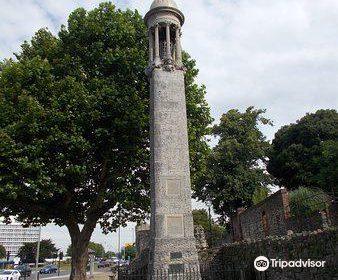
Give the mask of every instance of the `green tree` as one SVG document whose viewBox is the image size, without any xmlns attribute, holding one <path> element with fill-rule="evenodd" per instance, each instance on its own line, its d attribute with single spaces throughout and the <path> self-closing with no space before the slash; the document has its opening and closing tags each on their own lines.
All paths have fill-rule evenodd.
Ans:
<svg viewBox="0 0 338 280">
<path fill-rule="evenodd" d="M 2 259 L 6 258 L 6 250 L 4 246 L 2 245 L 0 245 L 0 259 Z"/>
<path fill-rule="evenodd" d="M 252 204 L 255 205 L 267 198 L 269 194 L 269 188 L 266 186 L 262 186 L 257 188 L 256 189 L 253 195 L 252 200 Z"/>
<path fill-rule="evenodd" d="M 294 189 L 301 186 L 308 187 L 318 187 L 324 190 L 329 191 L 338 188 L 338 114 L 336 110 L 318 110 L 316 113 L 308 114 L 299 120 L 294 124 L 287 125 L 278 130 L 272 142 L 272 147 L 268 157 L 270 158 L 267 169 L 276 179 L 276 183 L 289 189 Z"/>
<path fill-rule="evenodd" d="M 112 251 L 109 251 L 105 252 L 104 256 L 105 258 L 109 258 L 116 257 L 116 253 Z"/>
<path fill-rule="evenodd" d="M 131 246 L 126 246 L 126 247 L 121 249 L 121 255 L 122 259 L 124 256 L 127 261 L 128 259 L 128 255 L 131 261 L 132 260 L 135 258 L 136 254 L 136 249 L 135 245 L 129 245 Z"/>
<path fill-rule="evenodd" d="M 219 138 L 218 143 L 213 149 L 211 153 L 208 157 L 206 175 L 199 180 L 196 190 L 196 195 L 199 199 L 204 200 L 211 199 L 216 214 L 220 214 L 224 222 L 234 210 L 242 206 L 247 207 L 251 205 L 254 192 L 261 187 L 267 187 L 271 180 L 269 175 L 265 171 L 265 166 L 267 159 L 267 152 L 270 144 L 260 130 L 259 125 L 272 125 L 270 120 L 262 116 L 266 110 L 256 109 L 249 107 L 246 111 L 242 113 L 237 110 L 230 110 L 221 117 L 220 124 L 213 126 L 213 132 L 214 136 Z"/>
<path fill-rule="evenodd" d="M 36 256 L 37 246 L 37 242 L 32 242 L 30 243 L 24 243 L 24 244 L 19 250 L 18 257 L 20 257 L 21 261 L 25 263 L 31 263 L 35 262 Z M 49 239 L 45 240 L 41 240 L 40 245 L 39 262 L 44 262 L 46 258 L 53 258 L 57 255 L 58 249 L 56 248 L 54 243 Z"/>
<path fill-rule="evenodd" d="M 104 248 L 102 244 L 93 242 L 89 242 L 88 247 L 89 248 L 95 251 L 95 253 L 94 253 L 96 257 L 103 257 L 105 253 L 105 252 Z M 72 245 L 69 245 L 66 252 L 68 257 L 72 255 Z"/>
<path fill-rule="evenodd" d="M 95 256 L 103 257 L 105 252 L 104 248 L 102 244 L 93 242 L 89 242 L 88 248 L 89 248 L 95 251 Z"/>
<path fill-rule="evenodd" d="M 66 254 L 67 256 L 71 256 L 72 254 L 72 245 L 71 244 L 67 247 Z"/>
<path fill-rule="evenodd" d="M 81 8 L 76 10 L 69 16 L 68 27 L 62 27 L 57 37 L 46 30 L 39 30 L 30 42 L 24 43 L 16 61 L 6 60 L 0 66 L 0 215 L 7 217 L 13 215 L 23 223 L 37 225 L 51 223 L 67 227 L 71 238 L 72 250 L 72 266 L 70 279 L 82 280 L 86 278 L 87 250 L 92 233 L 98 221 L 105 233 L 112 231 L 127 221 L 136 221 L 149 215 L 149 89 L 148 79 L 144 73 L 148 58 L 147 29 L 139 12 L 116 10 L 112 3 L 103 3 L 97 8 L 88 12 Z M 192 158 L 192 174 L 203 173 L 203 155 L 208 149 L 204 133 L 208 131 L 207 127 L 211 122 L 210 112 L 204 98 L 206 88 L 197 86 L 194 81 L 198 72 L 194 61 L 184 53 L 184 63 L 187 68 L 186 89 L 189 136 Z"/>
<path fill-rule="evenodd" d="M 205 209 L 196 209 L 192 211 L 194 224 L 196 226 L 200 226 L 204 231 L 207 241 L 209 247 L 211 247 L 216 244 L 217 244 L 219 240 L 222 240 L 225 236 L 227 232 L 226 228 L 218 224 L 211 218 L 211 222 L 209 219 L 209 215 Z M 210 221 L 211 223 L 211 233 L 210 230 Z"/>
</svg>

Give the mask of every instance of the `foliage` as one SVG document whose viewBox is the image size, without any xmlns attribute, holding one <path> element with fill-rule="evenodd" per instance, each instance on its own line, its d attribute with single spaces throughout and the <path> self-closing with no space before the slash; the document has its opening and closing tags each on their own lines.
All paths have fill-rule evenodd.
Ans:
<svg viewBox="0 0 338 280">
<path fill-rule="evenodd" d="M 211 134 L 211 130 L 210 126 L 214 120 L 210 114 L 210 109 L 205 99 L 206 91 L 205 85 L 199 86 L 194 82 L 197 78 L 199 70 L 196 67 L 196 61 L 192 59 L 188 53 L 183 52 L 183 60 L 184 64 L 187 69 L 185 77 L 185 88 L 187 112 L 188 132 L 189 144 L 190 166 L 190 172 L 192 188 L 196 188 L 196 182 L 203 178 L 205 173 L 207 172 L 206 166 L 207 158 L 210 153 L 210 145 L 209 147 L 207 136 Z"/>
<path fill-rule="evenodd" d="M 211 233 L 210 230 L 210 223 L 209 216 L 206 210 L 204 209 L 196 209 L 192 211 L 194 224 L 195 226 L 199 226 L 203 228 L 208 244 L 209 247 L 211 247 L 218 242 L 216 241 L 223 239 L 227 231 L 225 227 L 221 226 L 218 224 L 212 219 L 211 220 Z"/>
<path fill-rule="evenodd" d="M 104 253 L 104 258 L 109 258 L 116 257 L 116 253 L 112 251 L 108 251 Z"/>
<path fill-rule="evenodd" d="M 98 257 L 101 256 L 103 257 L 105 252 L 104 248 L 102 244 L 93 242 L 89 242 L 88 248 L 89 248 L 95 251 L 94 255 Z"/>
<path fill-rule="evenodd" d="M 265 186 L 257 188 L 256 189 L 252 197 L 252 204 L 255 205 L 267 198 L 269 194 L 269 188 Z"/>
<path fill-rule="evenodd" d="M 88 248 L 89 248 L 95 251 L 95 253 L 94 253 L 96 257 L 103 257 L 105 254 L 105 252 L 104 248 L 102 244 L 93 242 L 89 242 Z M 67 256 L 71 256 L 72 254 L 72 247 L 73 246 L 69 245 L 66 252 L 67 252 Z"/>
<path fill-rule="evenodd" d="M 1 65 L 0 82 L 0 215 L 7 217 L 14 215 L 18 221 L 34 225 L 52 223 L 69 228 L 72 244 L 73 262 L 71 280 L 77 272 L 85 278 L 85 253 L 96 223 L 100 223 L 104 232 L 112 231 L 127 221 L 136 221 L 148 215 L 149 206 L 149 85 L 144 70 L 147 64 L 148 54 L 147 30 L 139 12 L 117 10 L 111 3 L 103 3 L 97 8 L 88 12 L 80 7 L 69 16 L 68 27 L 63 26 L 57 37 L 44 29 L 38 31 L 30 43 L 24 43 L 16 61 L 6 60 Z M 184 53 L 184 63 L 187 67 L 186 90 L 190 151 L 192 155 L 191 169 L 194 178 L 203 172 L 204 153 L 208 152 L 205 135 L 212 120 L 205 99 L 205 88 L 197 86 L 194 80 L 198 73 L 194 60 Z"/>
<path fill-rule="evenodd" d="M 36 259 L 37 246 L 38 242 L 34 242 L 30 243 L 24 243 L 24 244 L 19 250 L 18 257 L 20 257 L 21 261 L 24 263 L 34 263 Z M 44 262 L 46 258 L 53 258 L 57 257 L 57 253 L 58 249 L 56 248 L 54 243 L 49 239 L 45 239 L 47 240 L 41 240 L 40 244 L 39 261 L 40 262 Z"/>
<path fill-rule="evenodd" d="M 319 189 L 314 189 L 303 187 L 302 186 L 298 188 L 288 192 L 288 196 L 290 208 L 291 215 L 311 214 L 316 211 L 326 209 L 330 202 L 330 197 L 323 190 Z"/>
<path fill-rule="evenodd" d="M 270 176 L 265 172 L 266 156 L 270 144 L 260 130 L 259 125 L 272 125 L 270 120 L 262 116 L 267 111 L 250 107 L 242 113 L 235 109 L 230 110 L 221 117 L 220 124 L 213 126 L 213 132 L 214 136 L 219 138 L 218 143 L 213 149 L 211 153 L 208 157 L 206 175 L 199 180 L 196 190 L 196 195 L 199 199 L 204 200 L 211 199 L 216 213 L 221 215 L 224 222 L 229 215 L 239 207 L 244 206 L 246 207 L 251 205 L 254 192 L 258 188 L 267 186 L 271 181 Z"/>
<path fill-rule="evenodd" d="M 318 110 L 316 113 L 308 114 L 295 123 L 283 127 L 276 133 L 269 156 L 270 160 L 267 169 L 276 179 L 277 183 L 289 189 L 294 189 L 300 186 L 311 187 L 318 187 L 327 191 L 331 191 L 338 188 L 338 114 L 336 110 Z"/>
<path fill-rule="evenodd" d="M 71 256 L 72 254 L 72 245 L 71 244 L 67 247 L 66 254 L 67 256 Z"/>
<path fill-rule="evenodd" d="M 0 245 L 0 259 L 2 259 L 6 258 L 6 250 L 4 246 L 2 245 Z"/>
<path fill-rule="evenodd" d="M 130 246 L 126 246 L 126 247 L 121 249 L 121 256 L 118 257 L 123 259 L 125 256 L 125 258 L 127 261 L 129 256 L 130 260 L 133 260 L 136 256 L 136 246 L 134 245 L 128 245 Z"/>
</svg>

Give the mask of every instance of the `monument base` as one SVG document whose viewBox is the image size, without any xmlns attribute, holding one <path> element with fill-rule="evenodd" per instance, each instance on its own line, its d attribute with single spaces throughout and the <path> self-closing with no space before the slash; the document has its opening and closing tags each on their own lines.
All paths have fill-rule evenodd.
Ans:
<svg viewBox="0 0 338 280">
<path fill-rule="evenodd" d="M 184 279 L 191 280 L 193 279 L 200 280 L 200 273 L 198 255 L 196 248 L 195 239 L 194 237 L 188 237 L 186 238 L 154 238 L 151 243 L 148 276 L 149 275 L 148 279 L 150 280 L 162 279 L 159 277 L 167 277 L 169 279 Z"/>
</svg>

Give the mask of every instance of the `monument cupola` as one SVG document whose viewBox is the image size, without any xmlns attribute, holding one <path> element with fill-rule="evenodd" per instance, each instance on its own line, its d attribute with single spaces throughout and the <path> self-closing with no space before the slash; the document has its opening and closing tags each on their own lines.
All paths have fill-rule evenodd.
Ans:
<svg viewBox="0 0 338 280">
<path fill-rule="evenodd" d="M 162 68 L 168 71 L 176 69 L 180 69 L 183 70 L 182 63 L 181 36 L 181 27 L 184 22 L 184 15 L 178 8 L 174 0 L 155 0 L 152 4 L 149 11 L 145 17 L 145 22 L 149 30 L 149 64 L 147 69 L 147 73 L 150 74 L 154 68 Z"/>
</svg>

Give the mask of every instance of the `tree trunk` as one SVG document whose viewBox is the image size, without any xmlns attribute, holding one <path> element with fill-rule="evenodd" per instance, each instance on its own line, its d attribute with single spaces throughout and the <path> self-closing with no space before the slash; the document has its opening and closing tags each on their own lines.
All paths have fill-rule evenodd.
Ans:
<svg viewBox="0 0 338 280">
<path fill-rule="evenodd" d="M 88 247 L 91 236 L 96 224 L 96 220 L 94 223 L 93 221 L 89 223 L 87 222 L 83 228 L 81 232 L 77 224 L 71 224 L 67 225 L 70 234 L 71 240 L 72 255 L 71 256 L 71 269 L 70 280 L 86 280 L 86 269 L 88 262 L 89 257 L 88 256 Z"/>
<path fill-rule="evenodd" d="M 86 280 L 86 269 L 88 261 L 88 244 L 80 244 L 80 246 L 73 246 L 72 244 L 72 250 L 71 269 L 70 280 Z"/>
</svg>

